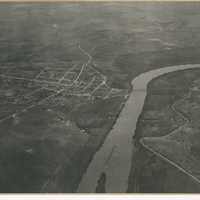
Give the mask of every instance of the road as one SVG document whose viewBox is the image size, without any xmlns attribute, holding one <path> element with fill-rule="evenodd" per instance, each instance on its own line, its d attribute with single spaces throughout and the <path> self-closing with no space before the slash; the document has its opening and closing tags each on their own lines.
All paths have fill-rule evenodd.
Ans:
<svg viewBox="0 0 200 200">
<path fill-rule="evenodd" d="M 160 136 L 163 137 L 169 137 L 169 136 L 174 134 L 174 132 L 178 132 L 181 131 L 184 126 L 187 126 L 191 121 L 191 119 L 187 116 L 183 115 L 183 113 L 179 111 L 176 107 L 180 102 L 180 101 L 184 101 L 186 99 L 191 95 L 191 92 L 190 92 L 181 99 L 179 99 L 173 103 L 170 107 L 172 111 L 182 119 L 183 119 L 184 123 L 175 129 L 171 132 L 164 136 Z M 144 143 L 145 138 L 142 138 L 140 141 L 140 142 L 144 148 L 145 148 L 157 156 L 174 166 L 179 170 L 183 172 L 185 174 L 190 177 L 195 181 L 199 183 L 200 183 L 200 180 L 182 167 L 168 158 L 158 152 L 157 152 L 153 149 Z M 187 148 L 186 146 L 185 148 Z"/>
<path fill-rule="evenodd" d="M 132 159 L 133 146 L 132 139 L 136 128 L 136 124 L 139 116 L 142 111 L 146 95 L 146 91 L 148 83 L 153 79 L 157 77 L 170 72 L 188 69 L 196 68 L 200 68 L 200 64 L 191 64 L 186 65 L 181 65 L 166 67 L 146 72 L 140 75 L 133 79 L 132 83 L 133 89 L 124 107 L 116 121 L 112 129 L 107 136 L 103 144 L 94 156 L 81 180 L 77 190 L 78 193 L 91 193 L 95 192 L 97 187 L 98 181 L 102 174 L 106 175 L 105 191 L 111 193 L 126 193 L 128 186 L 128 179 L 131 167 Z"/>
</svg>

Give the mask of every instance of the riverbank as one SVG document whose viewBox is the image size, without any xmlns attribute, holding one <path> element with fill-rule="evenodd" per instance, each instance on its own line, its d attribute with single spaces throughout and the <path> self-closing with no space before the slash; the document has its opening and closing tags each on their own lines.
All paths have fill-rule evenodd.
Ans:
<svg viewBox="0 0 200 200">
<path fill-rule="evenodd" d="M 124 107 L 112 129 L 106 138 L 101 148 L 97 151 L 89 165 L 86 172 L 83 176 L 78 188 L 77 192 L 94 192 L 98 181 L 102 174 L 105 174 L 105 178 L 107 176 L 105 190 L 107 192 L 126 192 L 128 188 L 128 180 L 129 174 L 131 167 L 131 163 L 132 151 L 135 151 L 135 148 L 132 142 L 132 138 L 135 133 L 134 132 L 136 128 L 136 124 L 140 115 L 141 114 L 146 95 L 146 88 L 148 83 L 153 79 L 157 77 L 170 72 L 183 70 L 188 69 L 199 68 L 200 65 L 177 65 L 179 66 L 174 66 L 162 68 L 150 71 L 142 74 L 138 76 L 132 81 L 133 89 Z"/>
<path fill-rule="evenodd" d="M 199 192 L 200 188 L 199 184 L 189 176 L 178 169 L 165 160 L 162 159 L 150 151 L 138 142 L 142 139 L 141 138 L 146 137 L 145 144 L 151 148 L 158 152 L 162 148 L 161 154 L 166 156 L 169 160 L 171 158 L 175 162 L 180 159 L 187 160 L 180 154 L 185 154 L 183 150 L 178 149 L 173 145 L 174 138 L 170 140 L 166 146 L 162 146 L 162 142 L 160 139 L 156 144 L 149 146 L 148 141 L 156 141 L 156 138 L 163 138 L 163 143 L 165 142 L 164 138 L 170 133 L 174 133 L 177 128 L 183 126 L 186 122 L 183 117 L 172 109 L 172 105 L 175 105 L 177 110 L 183 113 L 187 118 L 188 113 L 191 115 L 185 102 L 182 102 L 187 95 L 191 92 L 191 88 L 197 87 L 197 84 L 200 72 L 197 68 L 192 70 L 188 70 L 170 73 L 157 78 L 151 81 L 148 86 L 147 95 L 143 109 L 143 110 L 138 120 L 136 132 L 134 139 L 135 148 L 133 152 L 131 172 L 129 178 L 129 185 L 128 192 L 166 192 Z M 179 140 L 182 144 L 185 142 L 184 138 L 187 137 L 179 134 Z M 192 167 L 194 161 L 190 160 L 189 164 L 184 166 L 187 171 L 189 166 Z M 169 154 L 170 150 L 174 156 L 174 160 Z M 187 155 L 192 158 L 194 155 L 191 153 Z M 190 139 L 190 145 L 194 144 Z M 194 93 L 192 93 L 193 97 L 194 100 Z M 177 133 L 176 136 L 170 136 L 173 137 L 177 137 Z M 190 104 L 192 103 L 190 98 Z M 192 121 L 197 121 L 198 119 Z M 185 99 L 186 102 L 188 99 Z M 161 144 L 159 144 L 160 140 Z"/>
</svg>

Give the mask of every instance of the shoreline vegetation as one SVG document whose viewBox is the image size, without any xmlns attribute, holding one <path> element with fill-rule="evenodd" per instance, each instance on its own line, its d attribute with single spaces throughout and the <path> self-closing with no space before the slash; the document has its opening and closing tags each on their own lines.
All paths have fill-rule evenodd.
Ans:
<svg viewBox="0 0 200 200">
<path fill-rule="evenodd" d="M 198 87 L 200 71 L 199 69 L 188 69 L 182 71 L 169 73 L 161 76 L 154 79 L 148 84 L 147 93 L 142 113 L 138 119 L 135 137 L 134 135 L 133 142 L 135 147 L 132 158 L 133 162 L 129 179 L 129 185 L 128 192 L 130 193 L 134 192 L 149 193 L 155 192 L 156 193 L 195 193 L 200 191 L 200 186 L 198 182 L 169 163 L 150 151 L 148 147 L 159 153 L 175 163 L 181 164 L 184 170 L 196 170 L 192 164 L 193 160 L 187 165 L 182 164 L 189 159 L 179 154 L 179 149 L 172 143 L 175 141 L 179 142 L 180 146 L 185 144 L 188 137 L 187 134 L 192 134 L 187 132 L 180 134 L 179 127 L 185 128 L 186 125 L 184 120 L 169 107 L 176 104 L 178 110 L 186 116 L 194 114 L 189 110 L 188 105 L 194 103 L 194 98 L 197 102 Z M 193 118 L 187 126 L 193 127 L 194 131 L 196 132 L 194 124 L 198 125 Z M 195 139 L 193 135 L 193 140 L 189 140 L 190 146 L 197 146 L 193 143 Z M 192 94 L 185 100 L 183 100 L 188 93 Z M 179 107 L 177 101 L 183 101 Z M 194 156 L 191 151 L 187 156 Z M 161 144 L 167 142 L 168 142 L 166 146 Z M 174 156 L 169 153 L 171 150 Z M 181 154 L 185 154 L 184 150 Z M 182 159 L 182 163 L 178 161 Z M 156 141 L 154 143 L 150 141 Z"/>
</svg>

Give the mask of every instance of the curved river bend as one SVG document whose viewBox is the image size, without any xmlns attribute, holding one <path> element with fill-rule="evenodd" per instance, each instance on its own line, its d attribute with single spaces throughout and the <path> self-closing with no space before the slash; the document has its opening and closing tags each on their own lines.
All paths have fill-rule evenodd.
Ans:
<svg viewBox="0 0 200 200">
<path fill-rule="evenodd" d="M 106 173 L 106 181 L 105 188 L 106 192 L 113 193 L 115 192 L 120 193 L 126 193 L 128 186 L 128 180 L 129 174 L 131 167 L 133 146 L 132 139 L 136 128 L 136 124 L 139 116 L 142 111 L 143 106 L 146 95 L 146 91 L 148 83 L 153 79 L 157 77 L 166 73 L 182 70 L 196 68 L 200 68 L 200 64 L 190 64 L 186 65 L 182 65 L 166 67 L 146 72 L 140 75 L 133 79 L 132 83 L 133 89 L 125 105 L 111 131 L 110 131 L 103 144 L 94 156 L 87 169 L 78 187 L 77 192 L 88 193 L 94 193 L 97 185 L 98 180 L 102 173 Z"/>
</svg>

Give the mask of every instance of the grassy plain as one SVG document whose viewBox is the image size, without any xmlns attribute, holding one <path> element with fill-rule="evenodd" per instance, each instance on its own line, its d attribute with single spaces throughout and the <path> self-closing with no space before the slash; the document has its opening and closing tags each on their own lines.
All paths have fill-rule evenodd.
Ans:
<svg viewBox="0 0 200 200">
<path fill-rule="evenodd" d="M 192 3 L 111 3 L 77 3 L 0 3 L 0 10 L 0 92 L 0 163 L 0 192 L 74 192 L 93 155 L 101 145 L 116 119 L 122 107 L 131 88 L 130 83 L 135 76 L 151 69 L 174 65 L 200 62 L 199 9 L 200 3 Z"/>
<path fill-rule="evenodd" d="M 133 155 L 133 162 L 132 171 L 130 177 L 130 191 L 141 192 L 200 192 L 200 183 L 189 176 L 191 175 L 197 179 L 199 179 L 199 169 L 200 163 L 199 156 L 199 110 L 200 106 L 199 95 L 199 80 L 200 70 L 196 69 L 194 70 L 187 70 L 180 72 L 175 72 L 164 75 L 151 81 L 149 85 L 144 107 L 137 124 L 136 134 L 134 138 L 137 147 L 137 151 Z M 178 166 L 181 168 L 174 167 L 173 163 Z M 183 173 L 180 168 L 186 171 L 186 173 Z M 169 160 L 163 159 L 163 157 Z"/>
</svg>

